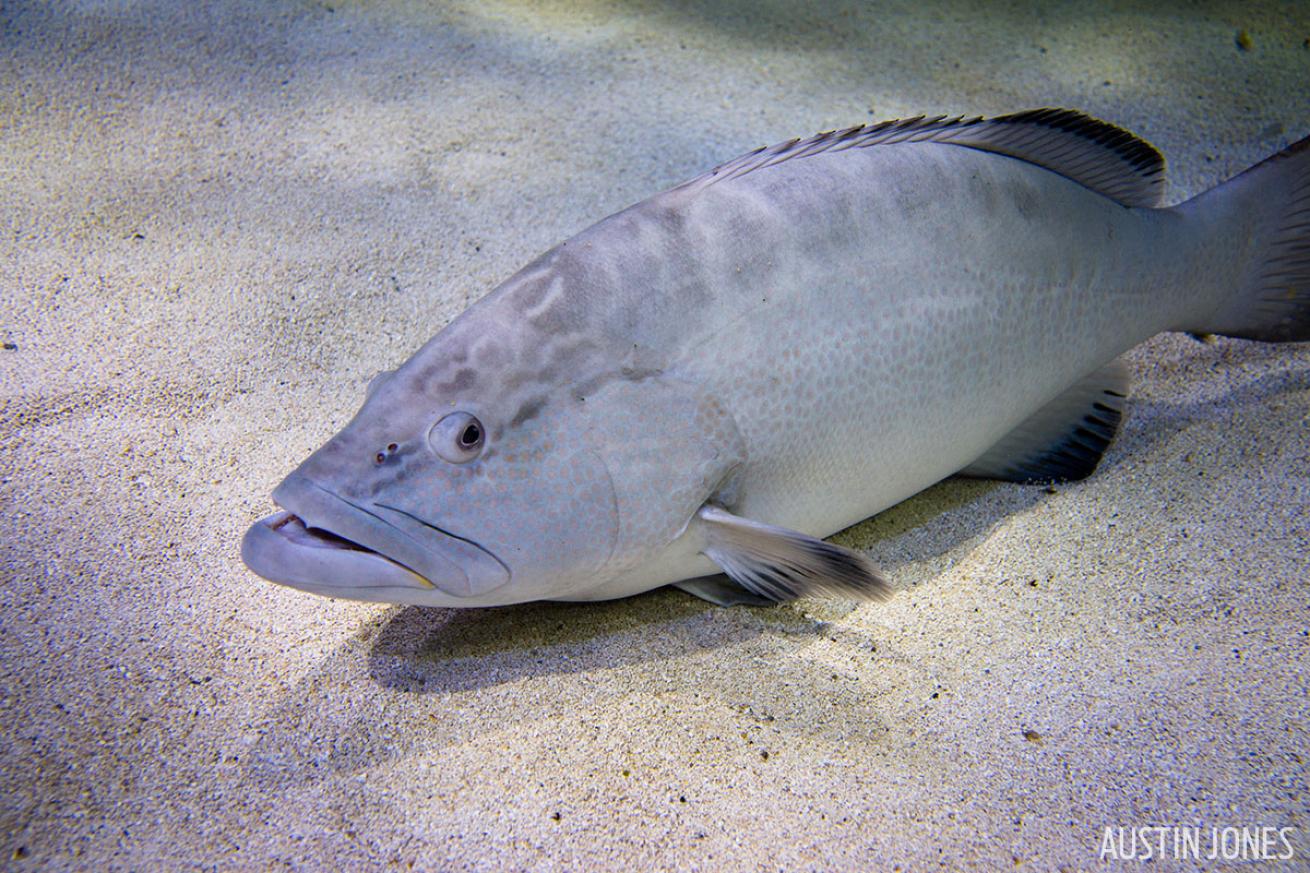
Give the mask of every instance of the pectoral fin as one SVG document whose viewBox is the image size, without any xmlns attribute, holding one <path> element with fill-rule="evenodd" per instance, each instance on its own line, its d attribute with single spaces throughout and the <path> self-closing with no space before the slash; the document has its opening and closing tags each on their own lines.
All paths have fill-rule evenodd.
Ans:
<svg viewBox="0 0 1310 873">
<path fill-rule="evenodd" d="M 858 600 L 886 600 L 893 591 L 866 556 L 802 533 L 738 517 L 720 508 L 706 505 L 697 512 L 707 542 L 702 552 L 717 564 L 733 581 L 753 594 L 780 602 L 811 595 L 825 595 Z"/>
</svg>

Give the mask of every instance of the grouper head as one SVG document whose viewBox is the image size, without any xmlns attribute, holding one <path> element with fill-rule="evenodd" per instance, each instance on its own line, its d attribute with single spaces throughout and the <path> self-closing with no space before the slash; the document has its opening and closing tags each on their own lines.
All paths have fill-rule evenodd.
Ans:
<svg viewBox="0 0 1310 873">
<path fill-rule="evenodd" d="M 736 436 L 720 407 L 661 370 L 610 357 L 605 350 L 568 334 L 526 334 L 506 322 L 511 315 L 495 304 L 473 307 L 398 369 L 375 378 L 355 418 L 290 474 L 272 493 L 282 510 L 255 522 L 242 541 L 242 558 L 253 571 L 272 581 L 331 597 L 437 606 L 487 606 L 543 599 L 587 599 L 587 590 L 648 558 L 677 538 L 732 466 Z"/>
</svg>

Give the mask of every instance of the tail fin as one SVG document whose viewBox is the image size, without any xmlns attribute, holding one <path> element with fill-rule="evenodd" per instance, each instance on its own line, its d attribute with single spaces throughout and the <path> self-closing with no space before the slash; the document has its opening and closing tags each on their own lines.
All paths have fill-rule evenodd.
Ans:
<svg viewBox="0 0 1310 873">
<path fill-rule="evenodd" d="M 1211 204 L 1258 212 L 1256 220 L 1241 223 L 1253 236 L 1254 259 L 1229 298 L 1202 323 L 1190 329 L 1197 333 L 1210 333 L 1270 342 L 1310 341 L 1310 136 L 1185 204 L 1205 208 Z"/>
</svg>

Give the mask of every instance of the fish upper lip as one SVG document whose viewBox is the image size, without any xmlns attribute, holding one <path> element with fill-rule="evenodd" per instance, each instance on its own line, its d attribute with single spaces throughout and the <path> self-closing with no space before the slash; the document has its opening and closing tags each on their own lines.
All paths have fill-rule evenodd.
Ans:
<svg viewBox="0 0 1310 873">
<path fill-rule="evenodd" d="M 325 595 L 388 602 L 427 602 L 429 592 L 435 593 L 436 586 L 407 566 L 365 546 L 321 529 L 309 527 L 302 518 L 285 509 L 261 519 L 251 526 L 242 540 L 241 552 L 244 562 L 259 575 L 280 584 Z"/>
<path fill-rule="evenodd" d="M 273 494 L 274 501 L 302 522 L 313 535 L 344 548 L 371 553 L 403 568 L 432 586 L 455 596 L 469 596 L 493 590 L 509 581 L 510 571 L 496 556 L 476 542 L 452 533 L 399 508 L 377 504 L 364 506 L 342 497 L 302 473 L 293 473 L 280 484 Z M 434 549 L 414 536 L 416 525 L 440 535 L 442 548 Z M 375 509 L 399 516 L 404 520 L 402 524 L 380 514 Z"/>
<path fill-rule="evenodd" d="M 284 517 L 268 526 L 274 530 L 279 530 L 297 523 L 304 532 L 298 536 L 311 538 L 319 547 L 335 548 L 370 553 L 391 562 L 426 580 L 425 576 L 404 562 L 384 554 L 373 548 L 343 536 L 328 528 L 309 524 L 305 519 L 291 510 L 284 507 Z M 361 507 L 341 498 L 343 502 L 366 514 L 374 515 Z M 289 538 L 294 540 L 298 537 L 294 532 Z"/>
<path fill-rule="evenodd" d="M 380 503 L 375 503 L 377 508 L 397 513 L 426 528 L 433 530 L 450 539 L 464 543 L 477 550 L 497 563 L 504 571 L 507 576 L 512 572 L 496 555 L 484 546 L 472 539 L 461 536 L 421 518 L 402 508 Z"/>
</svg>

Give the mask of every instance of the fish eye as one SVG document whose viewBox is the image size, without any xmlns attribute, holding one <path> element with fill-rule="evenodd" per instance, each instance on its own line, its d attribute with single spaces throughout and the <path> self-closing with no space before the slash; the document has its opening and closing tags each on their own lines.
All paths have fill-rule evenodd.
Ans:
<svg viewBox="0 0 1310 873">
<path fill-rule="evenodd" d="M 461 464 L 469 462 L 480 455 L 485 441 L 485 429 L 477 418 L 466 412 L 454 412 L 445 416 L 432 426 L 428 436 L 429 445 L 438 456 L 451 463 Z"/>
</svg>

